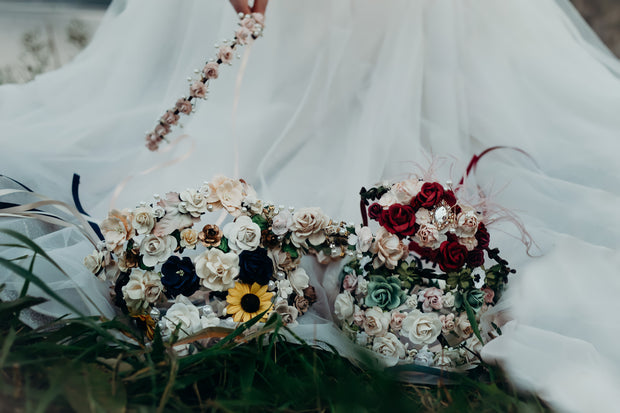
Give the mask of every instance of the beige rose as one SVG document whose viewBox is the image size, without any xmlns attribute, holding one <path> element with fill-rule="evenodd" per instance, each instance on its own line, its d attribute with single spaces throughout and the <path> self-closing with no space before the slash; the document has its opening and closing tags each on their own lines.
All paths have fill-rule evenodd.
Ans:
<svg viewBox="0 0 620 413">
<path fill-rule="evenodd" d="M 373 240 L 373 236 L 372 231 L 369 227 L 363 226 L 356 231 L 357 235 L 357 241 L 356 243 L 357 251 L 362 252 L 367 252 L 370 248 L 372 244 Z"/>
<path fill-rule="evenodd" d="M 195 248 L 198 241 L 198 232 L 192 228 L 188 228 L 181 231 L 180 236 L 180 246 L 184 248 Z"/>
<path fill-rule="evenodd" d="M 288 278 L 294 291 L 299 295 L 302 296 L 304 295 L 304 291 L 309 285 L 309 276 L 303 268 L 299 267 L 293 271 L 289 273 Z"/>
<path fill-rule="evenodd" d="M 380 227 L 378 231 L 374 242 L 371 248 L 371 252 L 376 255 L 373 262 L 373 267 L 378 268 L 384 264 L 389 269 L 394 269 L 402 258 L 406 257 L 408 253 L 407 248 L 399 238 L 397 235 L 389 233 L 385 228 Z"/>
<path fill-rule="evenodd" d="M 458 215 L 456 221 L 456 225 L 455 232 L 457 236 L 462 237 L 473 237 L 477 231 L 479 223 L 478 216 L 474 210 L 470 208 L 463 207 L 462 211 Z"/>
<path fill-rule="evenodd" d="M 84 262 L 85 267 L 92 273 L 96 275 L 103 269 L 104 256 L 103 252 L 95 250 L 92 254 L 85 257 Z"/>
<path fill-rule="evenodd" d="M 149 303 L 154 303 L 159 297 L 163 289 L 160 275 L 156 273 L 148 271 L 133 271 L 130 275 L 129 282 L 124 286 L 122 288 L 123 297 L 130 311 L 135 312 L 148 308 Z"/>
<path fill-rule="evenodd" d="M 454 331 L 458 334 L 460 338 L 465 339 L 469 337 L 473 334 L 473 329 L 470 323 L 466 313 L 462 313 L 455 321 L 455 327 Z"/>
<path fill-rule="evenodd" d="M 224 291 L 235 286 L 235 280 L 239 273 L 239 256 L 231 252 L 227 253 L 215 248 L 211 248 L 194 258 L 196 273 L 200 279 L 201 284 L 205 287 L 213 291 Z"/>
<path fill-rule="evenodd" d="M 117 254 L 123 249 L 124 242 L 133 236 L 132 217 L 128 211 L 111 210 L 108 216 L 102 223 L 100 227 L 102 233 L 104 237 L 107 249 Z"/>
<path fill-rule="evenodd" d="M 147 234 L 151 232 L 155 224 L 155 217 L 151 207 L 139 207 L 134 210 L 132 224 L 134 228 L 139 235 Z"/>
<path fill-rule="evenodd" d="M 408 314 L 402 324 L 402 332 L 413 344 L 427 345 L 432 344 L 437 338 L 441 332 L 442 324 L 437 314 L 435 313 L 423 313 L 418 310 L 414 310 Z"/>
<path fill-rule="evenodd" d="M 458 239 L 458 243 L 466 247 L 468 251 L 471 251 L 477 247 L 478 243 L 477 239 L 474 237 L 459 237 Z"/>
<path fill-rule="evenodd" d="M 274 272 L 281 271 L 287 272 L 292 270 L 298 266 L 300 259 L 298 258 L 293 260 L 289 254 L 285 252 L 280 249 L 269 249 L 268 252 L 270 258 L 271 258 L 274 265 Z"/>
<path fill-rule="evenodd" d="M 451 313 L 446 315 L 441 315 L 440 314 L 439 319 L 442 324 L 442 331 L 446 333 L 454 330 L 456 326 L 455 325 L 455 315 Z"/>
<path fill-rule="evenodd" d="M 208 198 L 208 202 L 216 209 L 223 208 L 232 215 L 236 217 L 241 214 L 242 203 L 244 198 L 247 194 L 245 193 L 243 184 L 238 180 L 233 180 L 223 176 L 218 175 L 209 183 L 210 191 Z"/>
<path fill-rule="evenodd" d="M 181 295 L 177 297 L 175 304 L 174 303 L 168 310 L 163 320 L 164 322 L 164 334 L 171 335 L 179 327 L 179 337 L 182 338 L 196 333 L 202 329 L 203 325 L 198 308 L 193 305 L 186 297 Z"/>
<path fill-rule="evenodd" d="M 274 312 L 280 315 L 285 325 L 294 326 L 298 324 L 296 320 L 299 314 L 299 310 L 293 306 L 289 306 L 287 300 L 280 300 L 275 304 Z"/>
<path fill-rule="evenodd" d="M 334 305 L 334 313 L 337 319 L 343 321 L 347 321 L 353 316 L 354 310 L 354 303 L 353 298 L 349 292 L 345 290 L 345 292 L 337 295 Z"/>
<path fill-rule="evenodd" d="M 324 230 L 330 223 L 329 218 L 324 214 L 320 208 L 314 207 L 309 208 L 304 208 L 297 211 L 293 214 L 292 223 L 290 226 L 290 230 L 292 231 L 291 240 L 295 246 L 299 247 L 306 244 L 306 240 L 312 245 L 319 245 L 326 240 Z"/>
<path fill-rule="evenodd" d="M 447 236 L 444 234 L 440 234 L 438 230 L 434 225 L 430 224 L 421 224 L 419 228 L 414 237 L 414 241 L 422 247 L 425 247 L 434 249 L 438 248 L 443 242 L 447 240 Z"/>
<path fill-rule="evenodd" d="M 400 203 L 399 202 L 394 193 L 390 192 L 386 192 L 378 201 L 377 203 L 383 207 L 385 209 L 394 204 Z"/>
<path fill-rule="evenodd" d="M 245 45 L 253 41 L 252 35 L 252 31 L 251 30 L 247 28 L 242 26 L 236 31 L 235 35 L 237 40 L 240 44 Z"/>
<path fill-rule="evenodd" d="M 400 331 L 402 328 L 402 323 L 405 318 L 406 318 L 407 314 L 396 311 L 393 311 L 391 314 L 390 326 L 393 331 Z"/>
<path fill-rule="evenodd" d="M 389 313 L 385 313 L 378 307 L 372 307 L 374 308 L 367 309 L 365 313 L 365 319 L 363 325 L 364 331 L 370 336 L 382 336 L 386 334 L 390 325 L 391 317 Z"/>
</svg>

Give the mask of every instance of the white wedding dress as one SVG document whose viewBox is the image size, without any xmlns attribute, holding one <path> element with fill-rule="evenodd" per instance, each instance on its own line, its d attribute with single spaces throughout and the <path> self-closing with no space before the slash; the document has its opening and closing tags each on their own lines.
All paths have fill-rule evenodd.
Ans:
<svg viewBox="0 0 620 413">
<path fill-rule="evenodd" d="M 620 311 L 620 227 L 617 216 L 620 206 L 620 115 L 620 63 L 609 53 L 566 0 L 493 1 L 489 0 L 311 1 L 273 0 L 268 7 L 265 35 L 246 51 L 247 67 L 239 77 L 240 61 L 221 69 L 220 78 L 211 83 L 209 97 L 176 133 L 189 136 L 165 153 L 150 153 L 144 146 L 144 133 L 187 89 L 186 78 L 216 53 L 213 44 L 233 35 L 237 18 L 228 3 L 203 0 L 114 0 L 92 44 L 68 66 L 26 84 L 0 87 L 1 172 L 44 194 L 71 204 L 71 179 L 74 172 L 82 175 L 81 200 L 88 213 L 102 220 L 114 199 L 115 207 L 132 207 L 156 193 L 196 186 L 218 173 L 241 176 L 254 185 L 262 198 L 289 205 L 322 207 L 331 217 L 359 222 L 358 190 L 382 179 L 401 178 L 439 157 L 438 178 L 458 181 L 472 155 L 494 145 L 514 146 L 525 150 L 539 165 L 515 151 L 496 151 L 481 162 L 475 180 L 502 206 L 518 214 L 540 248 L 535 258 L 528 257 L 509 226 L 499 226 L 492 233 L 493 239 L 518 273 L 505 300 L 515 319 L 483 352 L 487 360 L 500 360 L 518 385 L 537 391 L 556 408 L 568 411 L 610 411 L 620 400 L 620 354 L 616 349 L 620 326 L 615 317 Z M 113 315 L 104 289 L 80 264 L 92 248 L 77 232 L 65 230 L 50 233 L 17 220 L 4 220 L 1 224 L 23 231 L 49 250 L 75 279 L 70 282 L 60 276 L 49 283 L 86 311 Z M 141 175 L 145 170 L 181 156 L 172 166 Z M 113 191 L 128 174 L 134 176 L 115 197 Z M 87 291 L 94 303 L 84 301 L 74 290 Z M 40 311 L 52 315 L 59 309 L 43 305 Z M 38 268 L 52 278 L 53 270 Z"/>
</svg>

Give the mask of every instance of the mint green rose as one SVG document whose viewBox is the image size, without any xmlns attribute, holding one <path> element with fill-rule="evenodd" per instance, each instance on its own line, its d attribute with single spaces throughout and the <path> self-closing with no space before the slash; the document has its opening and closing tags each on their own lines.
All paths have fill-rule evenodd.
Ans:
<svg viewBox="0 0 620 413">
<path fill-rule="evenodd" d="M 393 310 L 405 302 L 407 298 L 406 293 L 401 288 L 401 281 L 396 277 L 390 277 L 386 278 L 382 276 L 375 276 L 377 275 L 369 277 L 368 292 L 365 299 L 365 305 L 368 307 L 379 307 L 382 309 Z"/>
</svg>

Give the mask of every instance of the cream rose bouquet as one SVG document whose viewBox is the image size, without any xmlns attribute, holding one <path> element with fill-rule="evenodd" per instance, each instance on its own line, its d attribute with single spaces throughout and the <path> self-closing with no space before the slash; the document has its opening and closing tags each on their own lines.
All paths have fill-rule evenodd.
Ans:
<svg viewBox="0 0 620 413">
<path fill-rule="evenodd" d="M 381 359 L 390 366 L 400 363 L 411 363 L 428 367 L 457 368 L 476 362 L 479 347 L 500 333 L 498 327 L 489 322 L 490 328 L 479 328 L 481 316 L 496 304 L 512 270 L 506 261 L 499 257 L 499 250 L 489 248 L 489 236 L 482 214 L 457 198 L 450 186 L 414 179 L 361 191 L 364 221 L 364 226 L 351 229 L 350 248 L 354 256 L 344 265 L 341 276 L 341 291 L 334 302 L 334 315 L 343 330 L 355 341 L 381 355 Z M 380 225 L 374 233 L 367 225 L 367 215 Z"/>
<path fill-rule="evenodd" d="M 186 337 L 210 327 L 234 328 L 238 323 L 249 321 L 262 314 L 260 321 L 266 321 L 271 312 L 279 313 L 286 324 L 295 324 L 298 317 L 306 312 L 317 299 L 308 274 L 300 265 L 301 255 L 314 254 L 326 258 L 343 256 L 350 234 L 345 223 L 335 223 L 318 208 L 287 208 L 266 203 L 258 199 L 255 190 L 244 181 L 218 176 L 196 189 L 168 193 L 163 197 L 155 196 L 154 202 L 141 204 L 133 210 L 113 210 L 101 224 L 103 239 L 96 251 L 84 259 L 84 263 L 94 274 L 114 283 L 114 302 L 152 337 L 157 324 L 165 336 Z M 222 226 L 205 221 L 209 213 L 223 210 L 233 219 Z"/>
</svg>

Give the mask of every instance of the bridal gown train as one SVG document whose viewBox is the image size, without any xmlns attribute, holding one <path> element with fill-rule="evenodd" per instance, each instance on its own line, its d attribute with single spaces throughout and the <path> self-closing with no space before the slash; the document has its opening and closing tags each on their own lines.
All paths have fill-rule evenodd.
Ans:
<svg viewBox="0 0 620 413">
<path fill-rule="evenodd" d="M 164 153 L 150 153 L 144 146 L 144 133 L 187 89 L 186 77 L 216 53 L 213 44 L 233 35 L 236 17 L 227 2 L 196 0 L 114 0 L 92 44 L 68 66 L 26 84 L 0 87 L 1 172 L 44 194 L 71 204 L 71 176 L 81 174 L 81 203 L 94 216 L 103 219 L 113 198 L 116 207 L 131 207 L 155 194 L 198 185 L 218 173 L 241 176 L 254 185 L 263 199 L 295 206 L 320 206 L 332 217 L 359 222 L 358 189 L 384 179 L 403 177 L 439 158 L 438 177 L 457 181 L 472 155 L 495 145 L 520 147 L 537 163 L 514 151 L 496 151 L 481 162 L 475 180 L 502 206 L 518 214 L 540 248 L 529 258 L 510 227 L 498 226 L 492 236 L 518 272 L 505 299 L 515 320 L 505 327 L 504 334 L 483 349 L 486 359 L 502 361 L 511 377 L 523 387 L 537 391 L 556 408 L 569 411 L 608 411 L 619 402 L 620 354 L 616 349 L 620 326 L 616 319 L 620 309 L 620 226 L 616 215 L 620 207 L 620 114 L 620 66 L 565 0 L 494 1 L 490 0 L 272 1 L 269 5 L 265 35 L 243 53 L 248 65 L 240 77 L 240 61 L 221 69 L 219 78 L 211 83 L 209 97 L 176 133 L 189 137 Z M 82 258 L 93 249 L 77 232 L 66 230 L 50 233 L 22 221 L 4 220 L 1 224 L 23 231 L 49 250 L 75 279 L 70 283 L 47 268 L 36 268 L 50 277 L 50 284 L 88 312 L 114 315 L 104 288 L 81 266 Z M 172 166 L 141 175 L 148 168 L 178 158 Z M 63 310 L 47 304 L 40 312 L 56 316 Z M 115 197 L 113 191 L 128 174 L 134 176 Z M 85 302 L 74 290 L 86 291 L 95 303 Z M 1 274 L 2 282 L 10 281 L 10 274 Z M 329 289 L 329 270 L 323 282 Z"/>
</svg>

